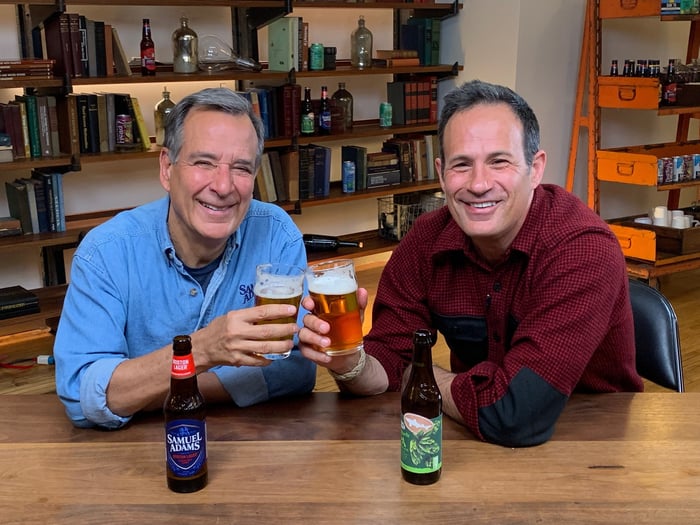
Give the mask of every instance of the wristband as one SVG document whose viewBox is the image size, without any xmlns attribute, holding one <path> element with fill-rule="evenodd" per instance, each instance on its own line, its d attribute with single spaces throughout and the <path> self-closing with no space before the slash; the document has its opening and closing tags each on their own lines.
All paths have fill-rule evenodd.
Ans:
<svg viewBox="0 0 700 525">
<path fill-rule="evenodd" d="M 354 368 L 347 372 L 342 374 L 338 374 L 329 369 L 329 373 L 336 381 L 345 382 L 349 381 L 354 379 L 361 374 L 366 364 L 366 353 L 363 347 L 360 350 L 360 357 L 357 364 Z"/>
</svg>

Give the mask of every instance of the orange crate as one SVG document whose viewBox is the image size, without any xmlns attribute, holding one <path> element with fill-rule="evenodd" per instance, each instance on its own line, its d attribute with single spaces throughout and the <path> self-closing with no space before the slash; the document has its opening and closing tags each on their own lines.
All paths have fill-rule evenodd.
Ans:
<svg viewBox="0 0 700 525">
<path fill-rule="evenodd" d="M 597 175 L 598 180 L 648 186 L 658 186 L 658 159 L 664 157 L 672 157 L 700 153 L 700 140 L 674 143 L 664 143 L 600 150 L 596 151 Z"/>
<path fill-rule="evenodd" d="M 657 186 L 658 182 L 657 156 L 646 154 L 630 153 L 621 151 L 599 150 L 597 153 L 597 176 L 599 180 L 647 186 Z"/>
<path fill-rule="evenodd" d="M 660 0 L 600 0 L 600 19 L 615 18 L 633 17 L 656 16 L 660 16 L 660 8 L 661 4 Z"/>
<path fill-rule="evenodd" d="M 618 225 L 613 223 L 609 226 L 617 238 L 625 257 L 650 261 L 656 261 L 656 234 L 654 231 Z"/>
<path fill-rule="evenodd" d="M 599 90 L 598 91 L 598 103 L 600 107 L 613 108 L 636 109 L 659 109 L 659 81 L 655 78 L 621 77 L 617 76 L 600 76 L 598 79 Z"/>
</svg>

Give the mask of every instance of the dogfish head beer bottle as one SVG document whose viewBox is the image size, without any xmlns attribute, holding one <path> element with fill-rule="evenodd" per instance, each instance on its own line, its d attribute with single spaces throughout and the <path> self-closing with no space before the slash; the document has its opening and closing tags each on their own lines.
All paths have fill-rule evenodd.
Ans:
<svg viewBox="0 0 700 525">
<path fill-rule="evenodd" d="M 208 479 L 207 454 L 207 441 L 204 400 L 198 388 L 190 337 L 186 335 L 178 335 L 173 340 L 173 352 L 170 390 L 164 404 L 167 484 L 173 492 L 186 493 L 198 491 L 206 486 Z"/>
<path fill-rule="evenodd" d="M 413 341 L 414 347 L 411 371 L 401 397 L 401 467 L 403 479 L 413 484 L 424 485 L 436 483 L 440 479 L 442 464 L 442 397 L 433 373 L 431 351 L 432 343 L 431 332 L 426 329 L 415 330 Z"/>
</svg>

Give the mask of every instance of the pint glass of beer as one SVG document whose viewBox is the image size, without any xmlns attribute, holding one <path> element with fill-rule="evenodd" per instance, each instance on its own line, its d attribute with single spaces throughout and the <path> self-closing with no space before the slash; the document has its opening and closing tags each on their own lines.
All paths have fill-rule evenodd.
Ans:
<svg viewBox="0 0 700 525">
<path fill-rule="evenodd" d="M 315 306 L 313 313 L 330 324 L 331 328 L 328 336 L 331 340 L 331 345 L 324 351 L 329 355 L 340 355 L 349 354 L 360 350 L 363 346 L 362 324 L 357 296 L 357 283 L 352 259 L 339 259 L 314 264 L 309 266 L 306 273 L 309 292 L 314 301 Z"/>
<path fill-rule="evenodd" d="M 255 302 L 256 306 L 268 304 L 287 304 L 295 306 L 298 311 L 303 290 L 304 278 L 304 269 L 296 266 L 277 263 L 267 263 L 256 266 L 256 278 L 254 288 Z M 297 323 L 297 314 L 285 318 L 263 321 L 258 324 L 278 324 Z M 289 356 L 290 352 L 278 354 L 260 354 L 266 358 L 272 360 L 283 359 Z"/>
</svg>

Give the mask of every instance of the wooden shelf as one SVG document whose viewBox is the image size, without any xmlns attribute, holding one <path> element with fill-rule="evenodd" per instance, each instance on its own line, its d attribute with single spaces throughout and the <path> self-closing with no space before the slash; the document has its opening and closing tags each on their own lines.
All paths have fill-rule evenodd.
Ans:
<svg viewBox="0 0 700 525">
<path fill-rule="evenodd" d="M 37 296 L 39 300 L 40 312 L 16 317 L 8 319 L 0 320 L 0 336 L 29 331 L 32 330 L 55 330 L 62 308 L 65 295 L 67 289 L 67 285 L 58 285 L 60 286 L 46 287 L 32 290 Z"/>
<path fill-rule="evenodd" d="M 11 249 L 40 248 L 46 246 L 54 246 L 77 243 L 80 234 L 104 222 L 121 210 L 110 210 L 101 212 L 75 215 L 66 217 L 66 231 L 62 232 L 30 234 L 6 237 L 0 238 L 0 250 L 6 252 Z"/>
<path fill-rule="evenodd" d="M 39 298 L 40 309 L 39 313 L 20 316 L 0 321 L 0 336 L 35 330 L 55 330 L 57 325 L 68 285 L 60 285 L 32 290 Z M 342 240 L 363 241 L 363 248 L 341 248 L 335 251 L 308 252 L 308 261 L 317 261 L 340 257 L 347 258 L 352 258 L 382 253 L 392 250 L 398 242 L 379 237 L 377 229 L 340 236 Z"/>
<path fill-rule="evenodd" d="M 318 198 L 301 200 L 301 209 L 331 204 L 382 197 L 390 195 L 409 193 L 418 191 L 441 190 L 440 183 L 436 180 L 422 181 L 382 187 L 359 191 L 352 193 L 342 193 L 341 187 L 340 183 L 332 183 L 330 196 Z"/>
<path fill-rule="evenodd" d="M 360 232 L 339 236 L 339 239 L 350 241 L 360 241 L 364 244 L 362 248 L 341 247 L 337 250 L 329 251 L 307 252 L 307 258 L 309 262 L 315 262 L 337 258 L 354 258 L 383 253 L 393 250 L 397 246 L 398 242 L 380 237 L 376 229 L 371 231 Z"/>
<path fill-rule="evenodd" d="M 86 86 L 110 84 L 120 85 L 127 84 L 154 84 L 188 82 L 216 82 L 246 80 L 255 80 L 262 85 L 272 81 L 284 81 L 290 78 L 312 78 L 390 75 L 408 75 L 417 74 L 424 75 L 451 76 L 456 74 L 463 67 L 456 64 L 440 64 L 442 65 L 390 67 L 376 67 L 359 70 L 350 66 L 340 66 L 333 70 L 305 71 L 270 71 L 266 69 L 259 72 L 253 72 L 245 70 L 232 70 L 211 74 L 202 72 L 189 74 L 182 74 L 174 73 L 166 68 L 159 70 L 152 76 L 142 76 L 136 73 L 130 76 L 92 77 L 71 78 L 72 86 Z M 19 83 L 16 87 L 22 87 L 27 84 L 16 81 L 11 81 Z M 59 80 L 57 86 L 61 85 Z"/>
<path fill-rule="evenodd" d="M 72 165 L 72 157 L 68 155 L 63 155 L 55 157 L 48 157 L 24 159 L 18 159 L 11 162 L 6 162 L 0 163 L 0 172 L 5 171 L 15 171 L 17 170 L 28 171 L 39 168 L 52 167 L 59 168 L 61 167 L 70 169 Z"/>
</svg>

